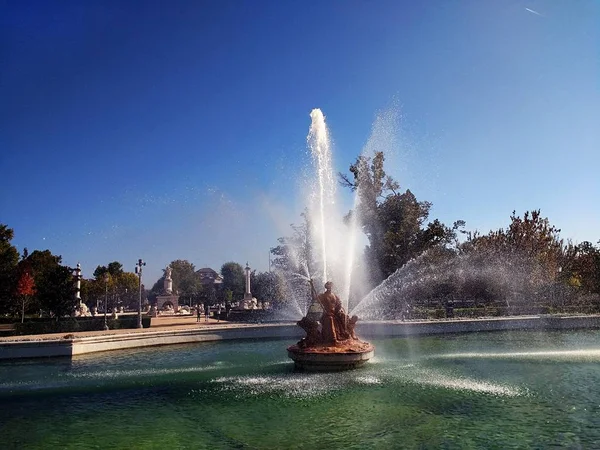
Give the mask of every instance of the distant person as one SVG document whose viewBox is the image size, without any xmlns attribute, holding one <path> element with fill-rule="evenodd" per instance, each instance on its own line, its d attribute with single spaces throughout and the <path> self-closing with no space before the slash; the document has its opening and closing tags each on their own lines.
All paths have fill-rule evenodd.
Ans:
<svg viewBox="0 0 600 450">
<path fill-rule="evenodd" d="M 197 305 L 197 322 L 200 322 L 201 320 L 201 318 L 202 314 L 200 305 Z"/>
<path fill-rule="evenodd" d="M 207 304 L 204 305 L 205 318 L 205 322 L 208 322 L 209 317 L 210 313 L 209 305 Z"/>
<path fill-rule="evenodd" d="M 222 308 L 220 303 L 218 304 L 217 315 L 217 322 L 221 321 L 220 320 Z"/>
</svg>

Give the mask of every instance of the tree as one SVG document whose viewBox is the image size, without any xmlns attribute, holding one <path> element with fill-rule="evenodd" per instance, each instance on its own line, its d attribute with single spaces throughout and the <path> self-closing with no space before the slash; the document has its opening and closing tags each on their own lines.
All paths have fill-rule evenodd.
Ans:
<svg viewBox="0 0 600 450">
<path fill-rule="evenodd" d="M 36 290 L 36 294 L 32 299 L 37 307 L 44 309 L 51 309 L 47 306 L 54 303 L 50 298 L 56 290 L 54 283 L 60 284 L 60 280 L 53 280 L 52 277 L 60 273 L 62 257 L 59 255 L 53 255 L 50 250 L 35 250 L 26 257 L 22 262 L 30 272 L 34 279 Z M 69 278 L 71 285 L 73 285 L 72 276 L 69 269 L 65 268 L 69 273 Z M 49 288 L 49 293 L 44 290 Z"/>
<path fill-rule="evenodd" d="M 186 303 L 193 304 L 198 301 L 202 290 L 202 285 L 200 277 L 195 268 L 194 264 L 186 260 L 173 260 L 170 264 L 172 271 L 173 292 L 176 292 L 180 297 L 182 301 L 179 303 Z M 159 295 L 164 293 L 164 286 L 165 274 L 154 283 L 151 291 L 154 296 Z"/>
<path fill-rule="evenodd" d="M 176 260 L 169 263 L 172 270 L 173 291 L 178 293 L 184 302 L 187 302 L 191 305 L 197 300 L 202 290 L 202 284 L 199 275 L 196 271 L 194 264 L 186 260 Z"/>
<path fill-rule="evenodd" d="M 36 280 L 38 295 L 42 307 L 47 310 L 58 319 L 61 317 L 70 315 L 73 311 L 76 305 L 75 294 L 75 290 L 72 273 L 70 268 L 57 264 L 41 274 L 38 281 Z"/>
<path fill-rule="evenodd" d="M 16 294 L 20 300 L 21 304 L 21 323 L 25 322 L 24 321 L 25 311 L 32 298 L 36 293 L 34 280 L 29 270 L 22 270 L 17 283 Z"/>
<path fill-rule="evenodd" d="M 223 278 L 222 289 L 225 290 L 231 290 L 233 293 L 234 299 L 242 299 L 245 292 L 245 273 L 243 268 L 240 264 L 233 262 L 227 262 L 221 266 L 221 274 Z"/>
<path fill-rule="evenodd" d="M 109 263 L 107 267 L 107 270 L 110 275 L 114 277 L 118 277 L 120 275 L 124 273 L 122 264 L 116 261 L 112 261 L 114 262 Z"/>
<path fill-rule="evenodd" d="M 308 212 L 304 211 L 301 215 L 303 222 L 299 225 L 291 224 L 292 232 L 291 236 L 283 237 L 278 238 L 279 245 L 269 250 L 274 257 L 272 261 L 272 266 L 277 272 L 287 274 L 301 274 L 310 278 L 318 269 L 318 264 L 313 258 L 313 251 L 310 236 L 311 225 Z"/>
<path fill-rule="evenodd" d="M 372 284 L 377 284 L 408 262 L 428 249 L 437 246 L 447 246 L 456 241 L 456 231 L 464 225 L 464 221 L 457 221 L 452 229 L 436 220 L 425 226 L 432 204 L 426 201 L 419 202 L 410 190 L 400 193 L 400 185 L 384 171 L 384 152 L 377 152 L 371 157 L 361 155 L 350 167 L 352 178 L 341 173 L 339 175 L 341 184 L 356 192 L 360 200 L 357 207 L 346 216 L 347 221 L 355 216 L 368 240 L 368 245 L 365 250 L 365 258 L 370 270 Z"/>
<path fill-rule="evenodd" d="M 490 232 L 486 235 L 480 235 L 476 232 L 467 234 L 467 241 L 460 247 L 463 252 L 476 250 L 515 256 L 528 259 L 535 263 L 536 268 L 534 281 L 540 282 L 553 281 L 556 277 L 563 258 L 563 250 L 564 242 L 559 236 L 560 230 L 551 225 L 548 219 L 542 217 L 539 209 L 531 212 L 526 211 L 522 218 L 516 215 L 514 210 L 510 216 L 511 222 L 508 228 Z"/>
<path fill-rule="evenodd" d="M 278 238 L 279 245 L 270 250 L 274 257 L 271 264 L 273 271 L 270 279 L 258 277 L 255 283 L 263 284 L 263 280 L 267 283 L 265 287 L 259 286 L 257 296 L 264 296 L 263 301 L 269 301 L 277 308 L 288 302 L 294 302 L 302 308 L 308 308 L 312 300 L 308 279 L 313 278 L 320 270 L 321 263 L 315 261 L 310 232 L 311 224 L 308 212 L 306 210 L 301 214 L 302 220 L 300 225 L 291 224 L 292 235 Z"/>
<path fill-rule="evenodd" d="M 139 276 L 132 272 L 123 272 L 115 278 L 115 291 L 116 295 L 115 300 L 115 306 L 122 306 L 126 309 L 137 310 L 139 301 Z"/>
<path fill-rule="evenodd" d="M 19 254 L 16 248 L 10 243 L 14 236 L 14 232 L 6 225 L 0 223 L 0 311 L 5 312 L 10 309 L 11 300 L 16 280 L 16 271 L 19 258 Z"/>
<path fill-rule="evenodd" d="M 275 307 L 279 306 L 285 302 L 285 289 L 282 276 L 274 272 L 262 272 L 256 273 L 254 270 L 251 275 L 251 281 L 253 294 L 260 302 L 268 302 Z"/>
<path fill-rule="evenodd" d="M 511 212 L 509 228 L 492 231 L 483 236 L 477 232 L 467 233 L 467 240 L 458 247 L 459 253 L 479 261 L 479 267 L 495 267 L 496 272 L 510 278 L 509 292 L 502 295 L 508 307 L 513 303 L 530 304 L 543 301 L 551 304 L 556 300 L 555 291 L 559 283 L 560 268 L 564 259 L 564 245 L 559 236 L 560 230 L 551 225 L 547 218 L 543 218 L 539 210 L 526 211 L 522 218 Z"/>
<path fill-rule="evenodd" d="M 37 283 L 39 277 L 41 277 L 47 272 L 53 269 L 57 266 L 61 264 L 63 258 L 59 255 L 53 255 L 50 250 L 36 250 L 28 255 L 25 260 L 31 269 L 32 274 Z"/>
<path fill-rule="evenodd" d="M 568 244 L 565 249 L 561 269 L 561 277 L 570 285 L 578 288 L 585 293 L 590 294 L 600 294 L 600 248 L 596 247 L 587 240 L 577 245 Z"/>
<path fill-rule="evenodd" d="M 103 305 L 107 296 L 108 308 L 121 307 L 128 309 L 137 309 L 138 301 L 139 280 L 137 275 L 131 272 L 127 272 L 123 271 L 123 265 L 117 261 L 113 261 L 106 266 L 97 266 L 93 274 L 94 280 L 82 280 L 81 293 L 82 297 L 89 306 L 95 305 L 97 308 Z M 108 274 L 108 281 L 105 281 L 105 274 Z"/>
</svg>

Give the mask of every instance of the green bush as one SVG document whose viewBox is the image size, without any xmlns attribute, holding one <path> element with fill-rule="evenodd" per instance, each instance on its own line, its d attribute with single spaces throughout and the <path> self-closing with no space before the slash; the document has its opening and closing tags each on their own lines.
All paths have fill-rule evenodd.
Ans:
<svg viewBox="0 0 600 450">
<path fill-rule="evenodd" d="M 15 335 L 29 335 L 59 333 L 69 333 L 87 331 L 99 331 L 104 330 L 104 317 L 83 317 L 81 318 L 68 318 L 60 320 L 45 319 L 28 321 L 21 323 L 15 323 Z M 109 329 L 126 329 L 137 328 L 137 316 L 127 316 L 117 319 L 108 319 L 107 322 Z M 142 316 L 142 324 L 144 328 L 149 328 L 151 324 L 151 317 L 147 316 Z"/>
<path fill-rule="evenodd" d="M 437 308 L 439 309 L 435 309 L 433 314 L 433 318 L 438 319 L 442 319 L 446 318 L 446 310 L 441 308 Z"/>
</svg>

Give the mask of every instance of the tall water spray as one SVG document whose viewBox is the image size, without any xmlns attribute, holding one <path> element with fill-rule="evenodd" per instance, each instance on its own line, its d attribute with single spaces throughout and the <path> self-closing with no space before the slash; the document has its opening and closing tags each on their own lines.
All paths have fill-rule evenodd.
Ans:
<svg viewBox="0 0 600 450">
<path fill-rule="evenodd" d="M 370 269 L 361 265 L 360 256 L 365 249 L 358 244 L 366 238 L 359 232 L 360 226 L 358 215 L 360 200 L 358 185 L 351 206 L 353 212 L 347 221 L 343 220 L 346 212 L 338 199 L 336 175 L 334 168 L 330 134 L 322 111 L 317 108 L 310 112 L 311 121 L 307 142 L 311 155 L 313 175 L 307 178 L 306 193 L 309 201 L 307 207 L 308 240 L 307 244 L 308 254 L 301 254 L 307 250 L 300 247 L 290 249 L 290 255 L 301 273 L 294 274 L 290 279 L 290 291 L 296 292 L 294 287 L 300 279 L 314 279 L 317 290 L 322 289 L 324 281 L 332 281 L 345 309 L 348 310 L 350 296 L 362 291 L 367 278 L 364 272 Z M 395 147 L 396 115 L 386 113 L 378 116 L 362 155 L 369 155 L 378 150 L 389 150 Z M 297 306 L 293 314 L 303 311 L 307 306 L 304 289 L 299 289 L 294 296 Z"/>
<path fill-rule="evenodd" d="M 335 183 L 332 166 L 331 148 L 328 130 L 325 122 L 325 118 L 321 110 L 317 108 L 311 111 L 311 124 L 307 140 L 317 173 L 318 186 L 317 203 L 318 208 L 316 218 L 320 227 L 318 231 L 320 239 L 321 254 L 323 266 L 322 271 L 323 281 L 328 279 L 328 228 L 325 217 L 326 213 L 331 217 L 335 203 Z"/>
</svg>

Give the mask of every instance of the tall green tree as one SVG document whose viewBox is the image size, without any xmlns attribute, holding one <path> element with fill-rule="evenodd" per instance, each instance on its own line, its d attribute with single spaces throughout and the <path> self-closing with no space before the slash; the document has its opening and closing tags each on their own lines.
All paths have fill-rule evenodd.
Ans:
<svg viewBox="0 0 600 450">
<path fill-rule="evenodd" d="M 93 306 L 103 309 L 105 301 L 109 309 L 122 307 L 128 309 L 137 309 L 139 300 L 139 280 L 137 275 L 131 272 L 127 272 L 123 271 L 123 265 L 116 261 L 114 261 L 105 266 L 98 265 L 94 272 L 94 279 L 88 280 L 83 280 L 81 291 L 82 298 L 90 307 Z M 105 280 L 105 274 L 108 274 L 108 281 Z"/>
<path fill-rule="evenodd" d="M 0 224 L 0 312 L 8 312 L 11 308 L 13 293 L 16 281 L 17 271 L 17 265 L 19 261 L 19 254 L 16 248 L 10 243 L 14 237 L 13 229 L 4 224 Z"/>
<path fill-rule="evenodd" d="M 116 277 L 124 273 L 123 269 L 123 265 L 118 261 L 114 261 L 105 266 L 97 266 L 93 274 L 95 279 L 99 279 L 103 278 L 104 274 L 108 272 L 111 277 Z"/>
<path fill-rule="evenodd" d="M 456 241 L 456 231 L 465 224 L 458 220 L 451 229 L 437 220 L 427 223 L 431 206 L 430 202 L 417 200 L 414 194 L 409 189 L 401 194 L 399 184 L 385 172 L 384 165 L 385 157 L 383 152 L 376 152 L 372 157 L 363 155 L 359 156 L 354 164 L 350 166 L 351 177 L 341 173 L 339 175 L 341 184 L 356 192 L 360 200 L 356 209 L 348 214 L 347 221 L 355 216 L 368 240 L 365 255 L 372 279 L 372 284 L 377 284 L 409 261 L 430 248 L 437 246 L 447 246 Z"/>
<path fill-rule="evenodd" d="M 75 294 L 75 288 L 73 280 L 72 270 L 68 267 L 57 264 L 40 274 L 36 281 L 37 291 L 37 295 L 42 306 L 45 310 L 58 319 L 65 316 L 69 316 L 74 310 L 76 305 Z"/>
<path fill-rule="evenodd" d="M 528 259 L 535 263 L 536 272 L 532 274 L 532 282 L 541 283 L 555 280 L 561 266 L 561 262 L 563 258 L 564 242 L 559 236 L 560 230 L 550 224 L 548 218 L 542 217 L 540 210 L 525 211 L 522 218 L 513 211 L 510 217 L 511 221 L 508 228 L 491 231 L 485 235 L 481 235 L 476 232 L 468 234 L 467 241 L 460 246 L 462 252 L 482 251 L 510 256 L 516 256 Z"/>
<path fill-rule="evenodd" d="M 281 274 L 274 272 L 258 272 L 253 271 L 251 274 L 252 295 L 262 302 L 269 302 L 274 307 L 280 307 L 285 301 L 285 285 Z"/>
<path fill-rule="evenodd" d="M 187 260 L 173 260 L 170 264 L 172 271 L 173 287 L 173 291 L 178 293 L 180 296 L 180 303 L 186 303 L 191 305 L 197 302 L 202 291 L 202 285 L 199 274 L 196 271 L 194 264 L 193 264 Z"/>
<path fill-rule="evenodd" d="M 301 225 L 291 224 L 292 232 L 290 236 L 282 237 L 278 238 L 278 245 L 270 250 L 273 257 L 271 265 L 274 270 L 280 273 L 287 274 L 301 274 L 311 278 L 313 273 L 318 272 L 318 264 L 313 257 L 313 251 L 310 236 L 310 229 L 311 225 L 309 216 L 307 210 L 301 214 L 302 220 Z"/>
<path fill-rule="evenodd" d="M 222 290 L 232 290 L 234 300 L 242 299 L 245 291 L 245 272 L 243 267 L 239 263 L 233 262 L 227 262 L 221 266 L 221 274 L 223 278 Z"/>
<path fill-rule="evenodd" d="M 47 272 L 53 269 L 61 264 L 62 260 L 62 256 L 52 254 L 50 250 L 35 250 L 27 256 L 25 260 L 31 269 L 33 276 L 37 283 L 39 277 L 43 276 Z"/>
<path fill-rule="evenodd" d="M 600 246 L 596 247 L 587 240 L 579 244 L 575 245 L 570 243 L 566 246 L 563 259 L 561 262 L 561 274 L 562 281 L 572 286 L 580 289 L 583 293 L 590 294 L 600 294 Z"/>
<path fill-rule="evenodd" d="M 32 299 L 34 304 L 31 307 L 39 308 L 48 312 L 51 311 L 56 314 L 54 301 L 59 301 L 51 298 L 54 295 L 61 290 L 57 287 L 66 279 L 54 279 L 55 276 L 63 277 L 63 272 L 69 272 L 68 280 L 73 285 L 71 269 L 61 266 L 62 258 L 60 255 L 55 255 L 49 250 L 36 250 L 26 256 L 22 263 L 27 267 L 34 279 L 36 288 L 36 292 Z M 58 306 L 58 310 L 62 309 Z"/>
<path fill-rule="evenodd" d="M 174 260 L 169 265 L 172 271 L 173 292 L 177 293 L 180 297 L 180 303 L 185 304 L 193 304 L 197 302 L 202 292 L 202 285 L 200 277 L 195 268 L 194 264 L 186 260 Z M 164 273 L 154 284 L 151 290 L 153 296 L 162 294 L 164 290 L 164 282 L 166 274 Z M 166 273 L 166 268 L 162 270 Z"/>
</svg>

